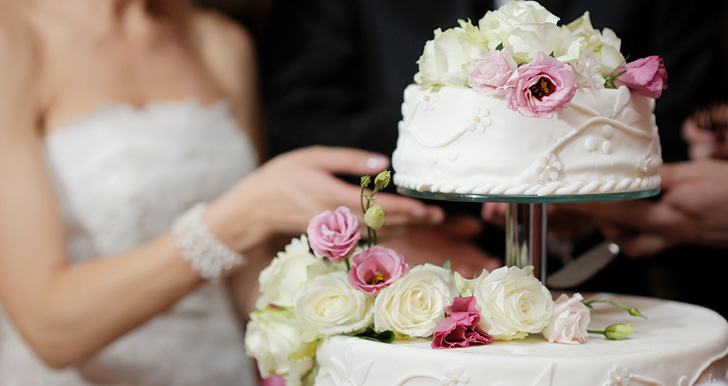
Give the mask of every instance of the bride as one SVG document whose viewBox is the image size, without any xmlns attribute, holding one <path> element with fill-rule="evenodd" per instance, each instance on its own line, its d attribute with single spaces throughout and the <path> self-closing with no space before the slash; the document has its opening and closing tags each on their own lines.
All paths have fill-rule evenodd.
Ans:
<svg viewBox="0 0 728 386">
<path fill-rule="evenodd" d="M 384 157 L 362 151 L 339 148 L 309 148 L 277 157 L 258 169 L 260 140 L 254 48 L 248 33 L 223 17 L 180 0 L 0 0 L 0 304 L 0 383 L 4 385 L 253 385 L 257 377 L 242 349 L 242 322 L 255 295 L 257 273 L 274 253 L 265 248 L 276 235 L 303 233 L 309 217 L 338 205 L 358 206 L 358 188 L 341 183 L 332 174 L 373 174 L 388 166 Z M 404 197 L 381 195 L 380 204 L 388 206 L 389 223 L 421 223 L 442 215 L 440 211 Z"/>
</svg>

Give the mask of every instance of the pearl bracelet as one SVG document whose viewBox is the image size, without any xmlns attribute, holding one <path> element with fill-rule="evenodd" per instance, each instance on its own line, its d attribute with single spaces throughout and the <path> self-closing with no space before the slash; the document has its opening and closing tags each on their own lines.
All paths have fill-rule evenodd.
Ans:
<svg viewBox="0 0 728 386">
<path fill-rule="evenodd" d="M 171 229 L 177 247 L 181 249 L 182 257 L 189 262 L 192 268 L 204 279 L 218 279 L 235 267 L 241 265 L 245 262 L 244 256 L 232 250 L 215 236 L 204 222 L 202 216 L 207 205 L 203 203 L 198 203 L 186 212 L 176 219 Z"/>
</svg>

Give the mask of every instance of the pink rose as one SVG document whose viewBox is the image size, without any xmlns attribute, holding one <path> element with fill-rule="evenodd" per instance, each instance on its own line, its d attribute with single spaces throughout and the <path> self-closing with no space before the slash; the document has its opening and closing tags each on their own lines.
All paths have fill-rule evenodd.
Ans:
<svg viewBox="0 0 728 386">
<path fill-rule="evenodd" d="M 505 86 L 513 73 L 518 67 L 511 54 L 507 48 L 500 51 L 492 51 L 486 50 L 482 51 L 479 57 L 471 64 L 468 81 L 470 86 L 478 93 L 486 95 L 504 95 L 508 92 Z"/>
<path fill-rule="evenodd" d="M 667 73 L 662 58 L 656 55 L 642 58 L 626 64 L 618 68 L 615 73 L 618 75 L 614 82 L 616 86 L 626 86 L 635 92 L 641 95 L 653 98 L 659 98 L 663 90 L 667 89 Z"/>
<path fill-rule="evenodd" d="M 508 107 L 526 117 L 552 118 L 555 111 L 568 107 L 577 89 L 576 78 L 572 67 L 558 60 L 543 53 L 539 52 L 533 62 L 520 66 L 507 83 L 505 87 L 512 88 L 506 96 Z"/>
<path fill-rule="evenodd" d="M 480 314 L 476 307 L 476 300 L 474 296 L 468 297 L 455 297 L 451 306 L 445 307 L 446 317 L 440 321 L 437 328 L 434 333 L 431 348 L 442 348 L 465 347 L 473 345 L 482 345 L 492 343 L 494 339 L 477 325 L 480 320 Z"/>
<path fill-rule="evenodd" d="M 392 249 L 380 247 L 375 245 L 363 252 L 352 257 L 351 266 L 348 276 L 348 281 L 353 287 L 369 294 L 375 294 L 395 281 L 408 271 L 408 266 L 405 261 L 403 256 Z"/>
<path fill-rule="evenodd" d="M 590 322 L 590 311 L 588 307 L 582 303 L 583 297 L 578 293 L 576 293 L 570 298 L 563 293 L 555 302 L 552 317 L 548 325 L 543 331 L 543 336 L 551 342 L 574 344 L 585 342 L 588 338 L 587 328 Z"/>
<path fill-rule="evenodd" d="M 309 242 L 312 249 L 323 256 L 327 257 L 333 261 L 339 261 L 348 257 L 353 251 L 358 244 L 361 237 L 357 217 L 346 207 L 342 206 L 333 211 L 327 210 L 313 217 L 308 224 L 307 231 Z"/>
</svg>

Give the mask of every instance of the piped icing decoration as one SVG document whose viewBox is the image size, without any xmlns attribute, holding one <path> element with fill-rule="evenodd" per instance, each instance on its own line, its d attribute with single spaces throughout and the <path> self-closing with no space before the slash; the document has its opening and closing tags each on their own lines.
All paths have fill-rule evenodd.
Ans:
<svg viewBox="0 0 728 386">
<path fill-rule="evenodd" d="M 465 118 L 466 124 L 466 130 L 483 133 L 486 129 L 486 126 L 490 126 L 491 122 L 490 118 L 488 118 L 490 112 L 487 108 L 483 107 L 476 107 L 478 106 L 472 108 Z"/>
</svg>

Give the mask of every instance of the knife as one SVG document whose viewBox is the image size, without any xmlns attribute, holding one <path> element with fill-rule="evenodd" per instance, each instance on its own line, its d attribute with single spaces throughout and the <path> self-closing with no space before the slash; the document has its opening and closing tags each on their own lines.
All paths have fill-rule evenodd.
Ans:
<svg viewBox="0 0 728 386">
<path fill-rule="evenodd" d="M 619 246 L 614 241 L 604 241 L 583 254 L 557 271 L 547 276 L 546 282 L 548 287 L 560 289 L 573 287 L 582 283 L 589 279 L 607 265 L 619 254 L 620 250 Z"/>
</svg>

